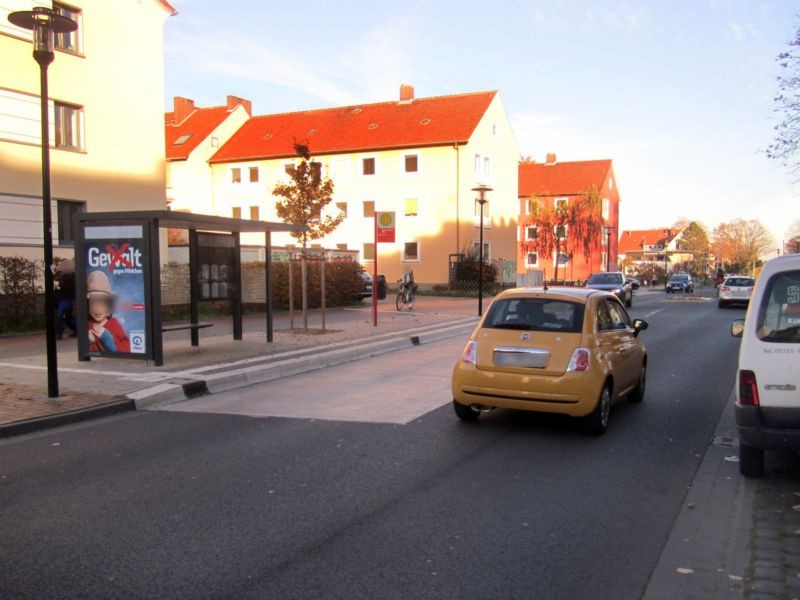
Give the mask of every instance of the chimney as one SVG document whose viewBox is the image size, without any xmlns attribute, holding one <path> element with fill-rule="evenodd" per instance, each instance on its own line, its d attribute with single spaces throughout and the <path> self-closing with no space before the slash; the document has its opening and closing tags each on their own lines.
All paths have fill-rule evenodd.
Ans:
<svg viewBox="0 0 800 600">
<path fill-rule="evenodd" d="M 409 103 L 414 100 L 414 86 L 406 84 L 401 84 L 400 89 L 399 101 Z"/>
<path fill-rule="evenodd" d="M 546 158 L 546 164 L 549 165 L 555 165 L 557 161 L 557 158 L 556 153 L 547 153 Z"/>
<path fill-rule="evenodd" d="M 252 102 L 249 100 L 234 96 L 228 94 L 226 105 L 228 112 L 232 111 L 235 107 L 240 105 L 244 108 L 248 115 L 248 116 L 252 116 Z"/>
<path fill-rule="evenodd" d="M 173 111 L 174 115 L 174 124 L 181 124 L 195 109 L 194 100 L 176 96 L 174 99 L 174 107 Z"/>
</svg>

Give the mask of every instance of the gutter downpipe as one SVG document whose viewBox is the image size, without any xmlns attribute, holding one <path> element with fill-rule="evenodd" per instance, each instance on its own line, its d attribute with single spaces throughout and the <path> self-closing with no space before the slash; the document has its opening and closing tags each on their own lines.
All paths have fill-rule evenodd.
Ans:
<svg viewBox="0 0 800 600">
<path fill-rule="evenodd" d="M 459 146 L 457 142 L 454 143 L 454 148 L 456 152 L 456 246 L 455 253 L 458 254 L 460 250 L 460 175 L 460 159 Z"/>
</svg>

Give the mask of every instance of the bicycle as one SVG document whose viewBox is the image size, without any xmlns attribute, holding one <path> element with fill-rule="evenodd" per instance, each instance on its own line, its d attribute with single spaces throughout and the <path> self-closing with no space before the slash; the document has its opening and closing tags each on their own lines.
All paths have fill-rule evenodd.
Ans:
<svg viewBox="0 0 800 600">
<path fill-rule="evenodd" d="M 408 306 L 408 310 L 413 310 L 415 297 L 414 292 L 417 285 L 412 282 L 407 282 L 404 278 L 398 279 L 399 286 L 396 301 L 396 307 L 397 311 L 401 311 L 404 304 Z"/>
</svg>

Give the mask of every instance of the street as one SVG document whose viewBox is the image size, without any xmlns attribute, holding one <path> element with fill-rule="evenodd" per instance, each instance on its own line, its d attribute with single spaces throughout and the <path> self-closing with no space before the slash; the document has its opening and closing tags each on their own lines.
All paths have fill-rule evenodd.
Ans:
<svg viewBox="0 0 800 600">
<path fill-rule="evenodd" d="M 729 333 L 730 321 L 745 314 L 741 309 L 720 310 L 711 298 L 646 292 L 635 295 L 631 315 L 651 322 L 642 336 L 649 353 L 648 388 L 641 406 L 622 402 L 612 410 L 609 431 L 601 438 L 587 437 L 571 419 L 497 410 L 472 423 L 461 423 L 453 413 L 449 391 L 450 370 L 465 341 L 450 339 L 262 385 L 167 406 L 165 410 L 135 412 L 0 442 L 0 598 L 25 598 L 640 598 L 734 383 L 738 343 Z"/>
</svg>

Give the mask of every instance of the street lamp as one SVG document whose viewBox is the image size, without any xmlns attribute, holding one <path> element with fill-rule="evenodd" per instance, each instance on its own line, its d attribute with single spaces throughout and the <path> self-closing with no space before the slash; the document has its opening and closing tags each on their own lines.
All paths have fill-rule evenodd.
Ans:
<svg viewBox="0 0 800 600">
<path fill-rule="evenodd" d="M 480 206 L 479 245 L 479 271 L 478 294 L 478 317 L 482 316 L 483 284 L 483 265 L 484 261 L 483 250 L 483 228 L 484 206 L 488 201 L 485 196 L 487 192 L 492 191 L 492 187 L 482 184 L 471 190 L 479 193 L 479 198 L 476 199 Z"/>
<path fill-rule="evenodd" d="M 21 11 L 10 13 L 7 18 L 13 25 L 33 31 L 33 56 L 40 67 L 41 141 L 43 224 L 45 303 L 48 396 L 54 398 L 59 396 L 58 385 L 55 320 L 51 203 L 49 144 L 49 124 L 47 68 L 54 59 L 54 34 L 75 31 L 78 26 L 76 22 L 46 7 L 34 7 L 32 11 Z"/>
</svg>

